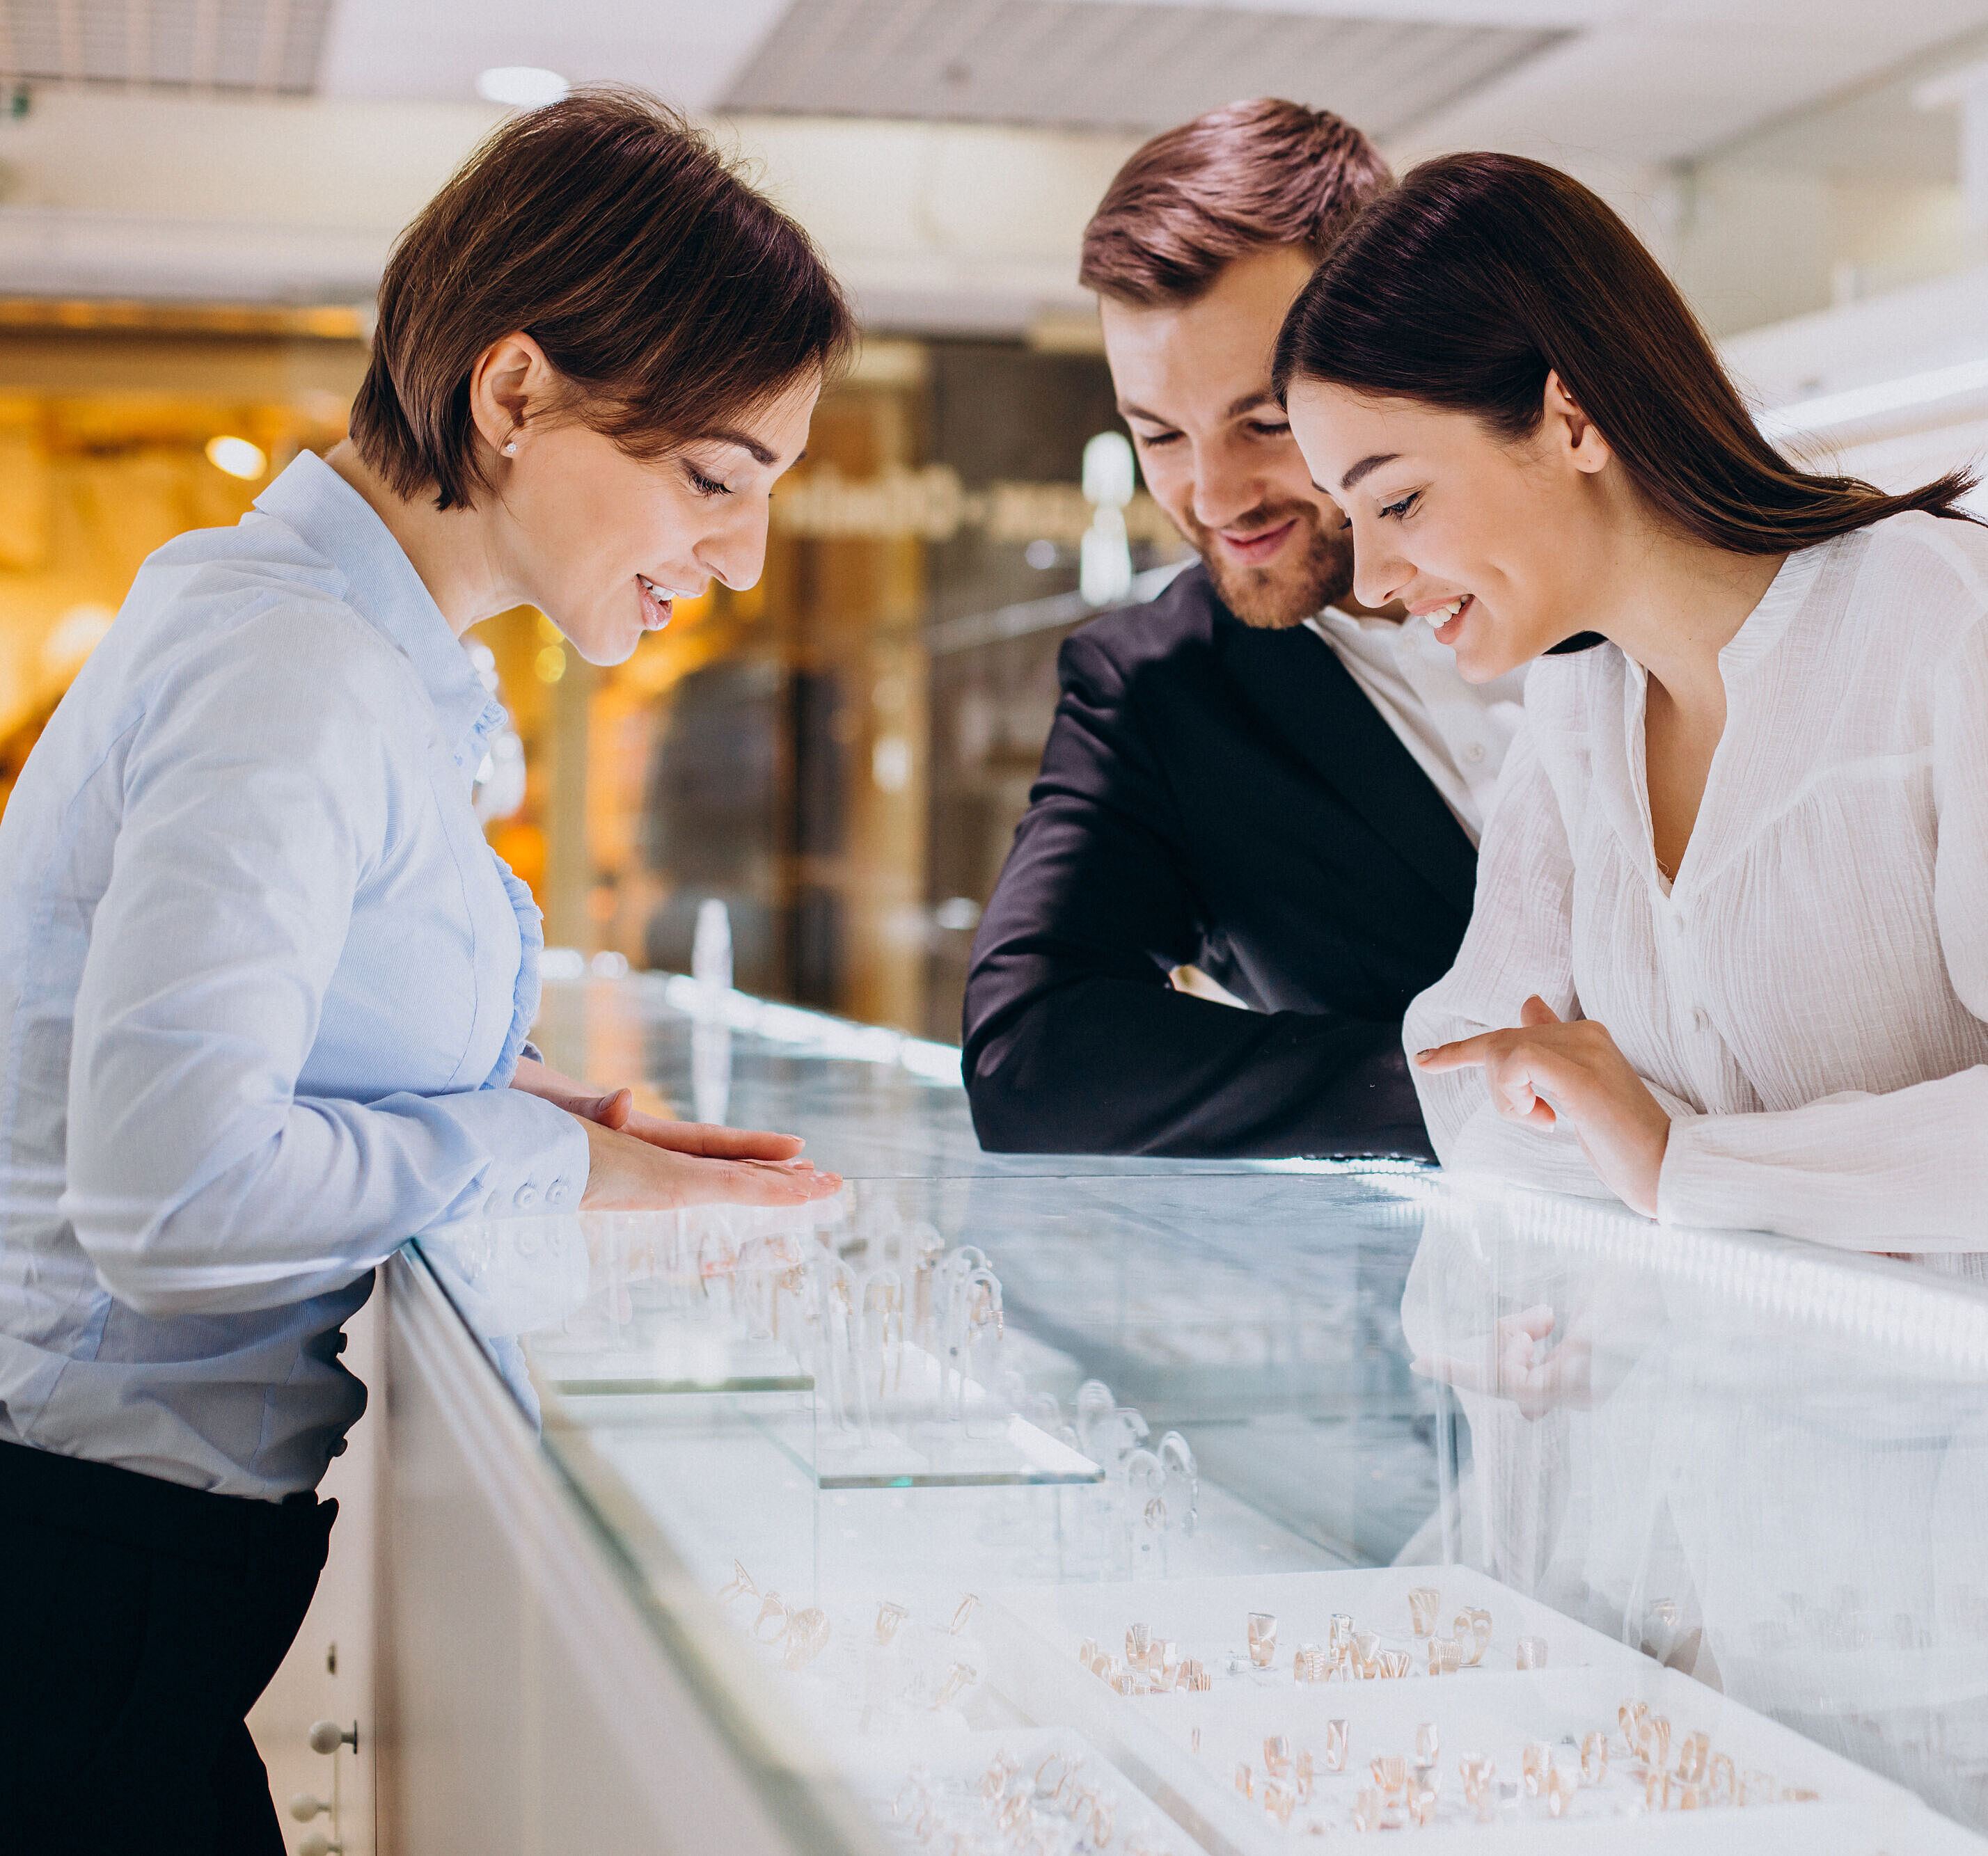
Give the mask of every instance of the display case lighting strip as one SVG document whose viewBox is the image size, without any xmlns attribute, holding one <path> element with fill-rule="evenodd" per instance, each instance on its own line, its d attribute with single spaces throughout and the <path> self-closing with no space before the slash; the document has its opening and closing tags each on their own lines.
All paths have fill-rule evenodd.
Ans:
<svg viewBox="0 0 1988 1856">
<path fill-rule="evenodd" d="M 1825 395 L 1756 414 L 1756 424 L 1761 434 L 1771 442 L 1785 437 L 1810 434 L 1887 414 L 1919 408 L 1988 390 L 1988 359 L 1979 359 Z"/>
<path fill-rule="evenodd" d="M 648 974 L 640 977 L 644 990 L 659 994 L 667 1005 L 697 1020 L 721 1021 L 732 1029 L 752 1033 L 770 1041 L 806 1049 L 811 1055 L 895 1067 L 925 1081 L 962 1085 L 960 1048 L 773 1001 L 764 1001 L 734 989 L 714 987 L 685 974 Z"/>
<path fill-rule="evenodd" d="M 1507 1220 L 1507 1230 L 1520 1242 L 1586 1256 L 1711 1290 L 1772 1314 L 1909 1351 L 1942 1366 L 1988 1375 L 1988 1298 L 1964 1281 L 1936 1276 L 1922 1281 L 1868 1266 L 1862 1252 L 1842 1252 L 1760 1233 L 1730 1233 L 1660 1226 L 1627 1213 L 1518 1190 L 1477 1193 L 1442 1186 L 1432 1177 L 1423 1188 L 1431 1206 L 1445 1203 L 1459 1214 L 1490 1208 Z"/>
</svg>

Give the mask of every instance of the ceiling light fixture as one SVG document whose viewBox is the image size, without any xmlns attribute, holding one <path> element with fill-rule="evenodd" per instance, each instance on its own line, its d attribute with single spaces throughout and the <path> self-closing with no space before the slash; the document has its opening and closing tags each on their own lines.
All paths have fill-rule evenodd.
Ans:
<svg viewBox="0 0 1988 1856">
<path fill-rule="evenodd" d="M 569 80 L 557 73 L 539 67 L 503 66 L 485 69 L 477 79 L 475 87 L 478 96 L 488 101 L 514 107 L 532 108 L 556 102 L 566 96 L 572 88 Z"/>
</svg>

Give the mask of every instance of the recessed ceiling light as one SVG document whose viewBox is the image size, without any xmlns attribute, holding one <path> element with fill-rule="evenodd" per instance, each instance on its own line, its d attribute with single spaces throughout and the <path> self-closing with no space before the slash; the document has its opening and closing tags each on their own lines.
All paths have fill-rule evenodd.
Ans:
<svg viewBox="0 0 1988 1856">
<path fill-rule="evenodd" d="M 566 96 L 572 87 L 567 79 L 556 72 L 538 67 L 504 66 L 487 69 L 479 75 L 475 86 L 478 96 L 489 101 L 515 107 L 534 107 L 556 102 Z"/>
<path fill-rule="evenodd" d="M 262 476 L 268 465 L 264 451 L 246 439 L 234 436 L 218 436 L 211 440 L 205 447 L 205 455 L 215 467 L 231 476 L 252 481 Z"/>
</svg>

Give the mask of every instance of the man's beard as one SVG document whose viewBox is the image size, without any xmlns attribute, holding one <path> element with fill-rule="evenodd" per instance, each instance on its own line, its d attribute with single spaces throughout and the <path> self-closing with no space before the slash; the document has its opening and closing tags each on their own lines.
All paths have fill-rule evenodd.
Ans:
<svg viewBox="0 0 1988 1856">
<path fill-rule="evenodd" d="M 1216 535 L 1188 518 L 1186 537 L 1202 557 L 1217 594 L 1228 609 L 1242 623 L 1258 629 L 1285 629 L 1296 625 L 1352 593 L 1354 578 L 1354 551 L 1341 531 L 1326 531 L 1316 506 L 1293 501 L 1284 504 L 1262 504 L 1229 526 L 1248 532 L 1261 532 L 1293 518 L 1300 525 L 1295 555 L 1289 542 L 1268 567 L 1244 567 L 1225 560 Z"/>
</svg>

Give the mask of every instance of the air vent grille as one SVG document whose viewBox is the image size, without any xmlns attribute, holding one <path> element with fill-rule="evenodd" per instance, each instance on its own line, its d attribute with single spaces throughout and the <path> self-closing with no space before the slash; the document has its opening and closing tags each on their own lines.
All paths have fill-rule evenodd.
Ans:
<svg viewBox="0 0 1988 1856">
<path fill-rule="evenodd" d="M 0 0 L 0 78 L 175 90 L 303 94 L 315 89 L 332 0 Z"/>
<path fill-rule="evenodd" d="M 1239 97 L 1280 95 L 1337 111 L 1379 138 L 1398 135 L 1569 35 L 1563 32 L 1310 15 L 1225 7 L 1135 3 L 1135 0 L 796 0 L 734 84 L 722 106 L 729 110 L 1011 123 L 1035 126 L 1153 130 Z"/>
</svg>

